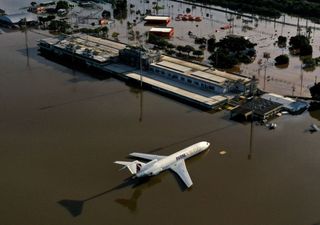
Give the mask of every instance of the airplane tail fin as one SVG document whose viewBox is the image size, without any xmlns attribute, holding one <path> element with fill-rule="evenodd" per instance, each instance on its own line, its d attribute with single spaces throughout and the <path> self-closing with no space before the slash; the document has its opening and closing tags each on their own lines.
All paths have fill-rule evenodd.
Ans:
<svg viewBox="0 0 320 225">
<path fill-rule="evenodd" d="M 121 168 L 121 170 L 126 168 L 130 169 L 128 170 L 133 174 L 137 174 L 135 173 L 139 172 L 143 165 L 144 167 L 145 163 L 143 163 L 137 160 L 136 160 L 132 162 L 122 161 L 116 161 L 113 163 L 119 164 L 125 166 Z"/>
</svg>

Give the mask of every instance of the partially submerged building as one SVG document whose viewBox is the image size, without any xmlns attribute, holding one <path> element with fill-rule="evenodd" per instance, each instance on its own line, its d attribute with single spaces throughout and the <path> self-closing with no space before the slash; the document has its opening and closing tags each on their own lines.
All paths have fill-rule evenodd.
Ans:
<svg viewBox="0 0 320 225">
<path fill-rule="evenodd" d="M 40 40 L 39 45 L 41 51 L 47 53 L 52 53 L 56 55 L 67 57 L 72 59 L 72 60 L 76 59 L 82 61 L 88 66 L 93 66 L 99 68 L 108 63 L 113 62 L 117 62 L 119 59 L 119 51 L 125 48 L 126 45 L 120 43 L 91 36 L 83 34 L 75 34 L 62 39 L 56 38 L 49 38 Z"/>
<path fill-rule="evenodd" d="M 171 20 L 170 16 L 155 16 L 149 15 L 144 18 L 144 21 L 146 21 L 146 24 L 152 24 L 167 25 Z"/>
<path fill-rule="evenodd" d="M 241 94 L 245 95 L 249 93 L 250 89 L 250 79 L 245 77 L 233 74 L 220 71 L 213 69 L 208 66 L 203 65 L 190 62 L 167 56 L 162 56 L 160 61 L 152 63 L 150 67 L 151 72 L 168 79 L 174 80 L 178 82 L 193 86 L 197 88 L 224 95 Z"/>
<path fill-rule="evenodd" d="M 150 29 L 149 33 L 162 37 L 167 38 L 171 38 L 174 34 L 174 28 L 172 27 L 154 27 Z"/>
<path fill-rule="evenodd" d="M 288 111 L 289 113 L 294 114 L 298 114 L 303 112 L 307 109 L 309 105 L 307 102 L 300 100 L 295 100 L 291 98 L 276 94 L 272 93 L 266 93 L 261 96 L 261 98 L 265 99 L 278 103 L 282 105 L 282 110 Z"/>
<path fill-rule="evenodd" d="M 37 16 L 31 13 L 18 13 L 14 14 L 6 15 L 0 17 L 0 23 L 3 25 L 8 26 L 10 27 L 19 25 L 23 23 L 27 23 L 29 25 L 35 24 L 39 21 L 38 20 Z"/>
<path fill-rule="evenodd" d="M 249 94 L 252 83 L 250 78 L 239 75 L 224 72 L 216 70 L 206 65 L 191 62 L 160 54 L 160 52 L 143 49 L 113 41 L 99 38 L 83 34 L 76 34 L 59 38 L 48 38 L 40 40 L 39 45 L 41 52 L 64 62 L 71 62 L 78 66 L 83 67 L 97 69 L 102 72 L 102 76 L 106 76 L 113 74 L 126 80 L 142 82 L 146 86 L 150 87 L 155 90 L 207 109 L 216 109 L 220 107 L 236 96 Z M 141 68 L 141 70 L 136 69 Z"/>
<path fill-rule="evenodd" d="M 148 70 L 150 65 L 154 62 L 159 60 L 160 58 L 160 53 L 156 51 L 148 50 L 143 48 L 132 46 L 128 46 L 125 48 L 120 50 L 119 53 L 119 58 L 121 62 L 131 66 L 133 67 L 140 68 L 140 65 L 144 70 Z"/>
<path fill-rule="evenodd" d="M 276 114 L 280 112 L 283 106 L 279 103 L 273 102 L 269 100 L 263 98 L 257 97 L 231 110 L 231 115 L 230 115 L 232 119 L 243 121 L 251 119 L 258 120 L 267 120 L 276 116 Z"/>
</svg>

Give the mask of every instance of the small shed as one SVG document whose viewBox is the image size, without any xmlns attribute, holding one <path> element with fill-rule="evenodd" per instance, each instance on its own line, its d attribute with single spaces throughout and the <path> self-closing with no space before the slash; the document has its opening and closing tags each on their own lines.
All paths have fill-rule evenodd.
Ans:
<svg viewBox="0 0 320 225">
<path fill-rule="evenodd" d="M 30 24 L 31 23 L 36 23 L 38 21 L 37 16 L 31 13 L 16 13 L 18 14 L 13 14 L 1 16 L 0 19 L 0 23 L 8 25 L 17 25 L 23 21 L 26 20 L 26 22 Z"/>
</svg>

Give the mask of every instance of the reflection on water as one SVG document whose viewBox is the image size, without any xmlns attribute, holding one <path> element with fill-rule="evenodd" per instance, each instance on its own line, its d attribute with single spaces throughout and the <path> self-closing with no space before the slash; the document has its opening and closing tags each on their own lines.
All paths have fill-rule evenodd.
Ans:
<svg viewBox="0 0 320 225">
<path fill-rule="evenodd" d="M 145 182 L 144 180 L 134 179 L 128 178 L 122 183 L 112 188 L 82 200 L 67 200 L 69 199 L 60 200 L 58 203 L 69 211 L 71 215 L 75 217 L 81 215 L 84 203 L 95 199 L 112 192 L 117 190 L 131 186 L 134 188 L 137 186 L 141 185 L 144 181 Z"/>
<path fill-rule="evenodd" d="M 112 92 L 103 93 L 98 95 L 90 96 L 84 98 L 72 100 L 70 101 L 58 103 L 52 105 L 48 105 L 40 107 L 39 110 L 46 110 L 54 108 L 68 105 L 76 103 L 79 103 L 85 101 L 89 101 L 98 98 L 110 96 L 119 94 L 125 92 L 127 92 L 127 89 L 122 89 L 124 90 L 119 90 Z"/>
<path fill-rule="evenodd" d="M 254 157 L 247 159 L 249 148 L 249 124 L 239 124 L 229 120 L 229 113 L 224 111 L 211 114 L 148 91 L 143 92 L 143 122 L 139 123 L 140 102 L 139 95 L 132 93 L 127 85 L 112 78 L 105 80 L 94 79 L 79 71 L 75 74 L 81 82 L 69 82 L 75 76 L 72 69 L 37 55 L 36 41 L 44 36 L 32 32 L 28 33 L 30 70 L 26 68 L 25 36 L 20 32 L 0 34 L 1 51 L 0 56 L 1 73 L 0 80 L 0 127 L 0 191 L 1 195 L 0 224 L 47 224 L 74 225 L 137 224 L 141 225 L 176 224 L 192 225 L 197 224 L 242 225 L 271 224 L 310 225 L 319 222 L 320 194 L 320 166 L 319 135 L 304 132 L 311 124 L 319 124 L 319 111 L 295 116 L 285 115 L 274 120 L 279 125 L 273 132 L 261 126 L 255 126 L 253 139 Z M 170 172 L 166 172 L 139 186 L 134 187 L 136 180 L 119 183 L 126 178 L 126 173 L 119 173 L 117 168 L 112 162 L 122 158 L 134 151 L 167 155 L 201 140 L 209 141 L 214 150 L 219 149 L 227 150 L 228 154 L 222 158 L 216 150 L 185 161 L 194 185 L 190 191 L 182 192 L 177 184 L 180 179 Z M 157 178 L 162 182 L 148 187 Z M 47 110 L 39 108 L 51 106 Z"/>
<path fill-rule="evenodd" d="M 129 199 L 121 198 L 115 199 L 115 203 L 116 202 L 123 206 L 127 208 L 132 212 L 135 212 L 137 209 L 138 204 L 138 200 L 145 190 L 146 190 L 160 183 L 161 181 L 161 175 L 157 175 L 159 176 L 151 177 L 146 177 L 139 180 L 139 185 L 137 185 L 134 187 L 133 188 L 134 190 L 130 198 Z"/>
</svg>

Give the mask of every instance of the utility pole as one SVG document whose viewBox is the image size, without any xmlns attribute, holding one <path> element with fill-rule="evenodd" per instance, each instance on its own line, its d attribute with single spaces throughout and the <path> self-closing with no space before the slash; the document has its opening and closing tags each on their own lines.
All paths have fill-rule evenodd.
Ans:
<svg viewBox="0 0 320 225">
<path fill-rule="evenodd" d="M 302 62 L 301 64 L 300 73 L 301 71 L 300 76 L 300 96 L 302 96 L 302 92 L 303 80 L 303 71 Z"/>
<path fill-rule="evenodd" d="M 142 122 L 143 114 L 143 88 L 142 90 L 143 86 L 143 82 L 142 67 L 142 52 L 143 46 L 139 41 L 140 46 L 139 47 L 139 59 L 140 75 L 140 109 L 139 122 Z"/>
<path fill-rule="evenodd" d="M 27 61 L 27 65 L 29 68 L 29 54 L 28 43 L 27 28 L 27 20 L 25 16 L 24 21 L 24 26 L 25 40 L 26 49 Z"/>
<path fill-rule="evenodd" d="M 270 53 L 266 52 L 265 51 L 263 56 L 266 60 L 264 64 L 264 85 L 263 90 L 267 89 L 266 88 L 266 78 L 267 74 L 266 76 L 267 72 L 267 68 L 268 60 L 270 57 Z"/>
<path fill-rule="evenodd" d="M 264 69 L 264 80 L 263 89 L 265 92 L 266 86 L 266 74 L 267 66 L 265 62 Z"/>
<path fill-rule="evenodd" d="M 298 16 L 297 27 L 297 34 L 300 35 L 301 28 L 300 27 L 299 20 L 300 18 Z"/>
<path fill-rule="evenodd" d="M 294 97 L 295 89 L 295 85 L 293 83 L 292 90 L 292 97 Z"/>
<path fill-rule="evenodd" d="M 249 147 L 248 160 L 251 160 L 253 151 L 253 136 L 254 128 L 253 124 L 254 116 L 254 103 L 255 99 L 256 85 L 256 78 L 254 75 L 251 80 L 250 89 L 251 89 L 250 92 L 252 94 L 251 107 L 251 116 L 250 133 L 250 138 Z"/>
</svg>

